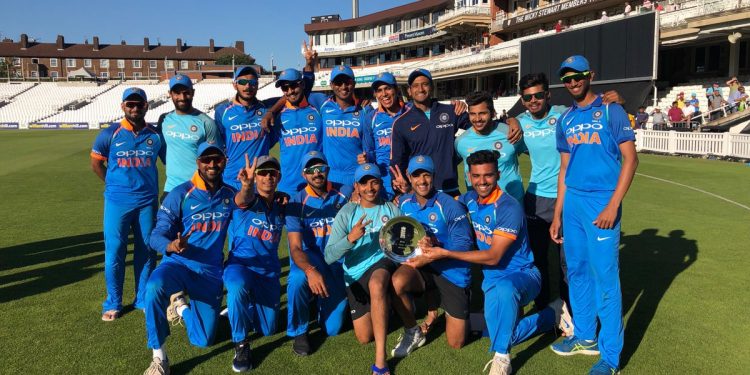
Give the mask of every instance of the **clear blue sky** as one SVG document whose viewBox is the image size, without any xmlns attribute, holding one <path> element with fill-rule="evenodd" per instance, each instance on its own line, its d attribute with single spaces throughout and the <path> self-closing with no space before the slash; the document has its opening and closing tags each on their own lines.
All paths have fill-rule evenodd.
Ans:
<svg viewBox="0 0 750 375">
<path fill-rule="evenodd" d="M 281 0 L 269 1 L 249 0 L 197 1 L 191 0 L 182 2 L 137 0 L 125 2 L 99 2 L 78 0 L 58 1 L 45 0 L 17 1 L 4 1 L 0 8 L 0 35 L 18 40 L 21 33 L 25 33 L 44 42 L 54 42 L 58 34 L 64 35 L 66 43 L 80 43 L 97 35 L 103 44 L 115 44 L 124 39 L 128 44 L 142 45 L 144 37 L 148 37 L 151 44 L 156 44 L 158 38 L 162 44 L 174 45 L 178 37 L 192 45 L 207 45 L 210 38 L 214 39 L 217 45 L 232 45 L 235 40 L 245 40 L 245 52 L 252 55 L 268 69 L 272 53 L 279 69 L 302 66 L 303 60 L 300 53 L 300 46 L 306 36 L 302 25 L 310 22 L 310 16 L 333 14 L 339 14 L 345 19 L 351 18 L 351 0 Z M 407 3 L 414 0 L 360 0 L 360 16 Z"/>
</svg>

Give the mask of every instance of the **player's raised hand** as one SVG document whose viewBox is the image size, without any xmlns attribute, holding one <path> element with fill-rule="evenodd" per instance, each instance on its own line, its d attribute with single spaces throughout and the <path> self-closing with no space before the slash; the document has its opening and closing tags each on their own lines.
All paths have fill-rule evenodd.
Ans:
<svg viewBox="0 0 750 375">
<path fill-rule="evenodd" d="M 318 58 L 318 54 L 314 47 L 312 40 L 309 45 L 305 39 L 302 46 L 303 56 L 306 61 L 306 65 L 314 67 L 317 63 Z"/>
<path fill-rule="evenodd" d="M 180 253 L 187 249 L 189 239 L 193 232 L 192 228 L 185 236 L 182 236 L 180 231 L 177 234 L 177 238 L 170 243 L 167 247 L 167 252 Z"/>
<path fill-rule="evenodd" d="M 451 103 L 453 104 L 454 108 L 454 112 L 457 116 L 462 114 L 467 111 L 468 107 L 468 105 L 464 102 L 460 100 L 452 100 Z"/>
<path fill-rule="evenodd" d="M 270 133 L 272 128 L 275 124 L 274 114 L 270 111 L 267 111 L 263 116 L 260 123 L 263 132 L 266 133 Z"/>
<path fill-rule="evenodd" d="M 392 176 L 392 186 L 396 192 L 397 191 L 403 194 L 409 192 L 409 185 L 402 173 L 399 166 L 395 165 L 390 167 L 390 169 Z"/>
<path fill-rule="evenodd" d="M 366 216 L 367 215 L 363 214 L 353 227 L 349 234 L 347 235 L 347 239 L 350 243 L 354 243 L 361 238 L 362 238 L 367 231 L 367 227 L 372 223 L 372 220 L 365 220 Z"/>
<path fill-rule="evenodd" d="M 357 155 L 357 163 L 359 164 L 363 164 L 367 163 L 367 157 L 366 152 L 363 152 Z"/>
<path fill-rule="evenodd" d="M 251 166 L 248 155 L 246 152 L 245 157 L 245 167 L 239 171 L 237 178 L 241 183 L 243 185 L 250 185 L 254 184 L 255 172 L 256 167 L 257 163 L 257 158 L 254 158 Z"/>
</svg>

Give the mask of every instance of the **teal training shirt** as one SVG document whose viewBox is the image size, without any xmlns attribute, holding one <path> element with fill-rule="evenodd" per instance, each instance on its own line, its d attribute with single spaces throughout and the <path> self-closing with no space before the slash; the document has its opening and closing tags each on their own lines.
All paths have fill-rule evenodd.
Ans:
<svg viewBox="0 0 750 375">
<path fill-rule="evenodd" d="M 536 119 L 527 111 L 517 117 L 524 134 L 523 141 L 529 153 L 531 164 L 531 172 L 527 191 L 532 194 L 547 198 L 557 198 L 557 185 L 560 163 L 560 157 L 556 143 L 556 128 L 560 115 L 568 109 L 564 106 L 552 106 L 545 117 Z"/>
<path fill-rule="evenodd" d="M 498 184 L 502 190 L 506 192 L 522 203 L 524 192 L 522 180 L 519 170 L 518 159 L 517 154 L 523 151 L 523 146 L 521 142 L 517 142 L 515 145 L 510 143 L 507 136 L 509 128 L 505 123 L 497 122 L 497 127 L 488 135 L 477 134 L 473 127 L 468 129 L 455 140 L 455 148 L 457 153 L 464 163 L 465 179 L 467 188 L 471 188 L 471 185 L 468 173 L 469 169 L 466 159 L 474 152 L 482 150 L 497 150 L 500 154 L 498 161 L 498 168 L 500 171 L 500 177 Z"/>
<path fill-rule="evenodd" d="M 223 148 L 221 137 L 213 120 L 201 111 L 195 109 L 189 114 L 181 115 L 173 111 L 161 116 L 157 127 L 164 139 L 167 147 L 166 158 L 166 179 L 164 191 L 169 192 L 175 187 L 191 179 L 196 169 L 197 150 L 199 145 L 204 142 L 214 143 Z"/>
</svg>

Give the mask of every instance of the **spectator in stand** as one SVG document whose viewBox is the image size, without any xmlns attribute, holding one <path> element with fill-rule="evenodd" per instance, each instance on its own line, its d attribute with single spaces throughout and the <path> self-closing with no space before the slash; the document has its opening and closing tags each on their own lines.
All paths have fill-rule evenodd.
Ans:
<svg viewBox="0 0 750 375">
<path fill-rule="evenodd" d="M 653 5 L 650 0 L 645 0 L 643 3 L 642 8 L 645 11 L 649 11 L 653 10 Z"/>
<path fill-rule="evenodd" d="M 721 117 L 723 113 L 722 108 L 723 106 L 729 103 L 721 96 L 721 92 L 718 88 L 713 90 L 712 95 L 709 99 L 709 121 L 713 121 Z"/>
<path fill-rule="evenodd" d="M 653 6 L 654 6 L 655 11 L 660 12 L 664 11 L 664 7 L 657 2 L 655 1 Z"/>
<path fill-rule="evenodd" d="M 602 11 L 601 16 L 601 21 L 608 21 L 609 19 L 609 18 L 606 11 Z"/>
<path fill-rule="evenodd" d="M 691 92 L 691 99 L 686 103 L 690 103 L 696 106 L 699 102 L 698 98 L 697 100 L 697 95 L 694 91 L 692 94 Z"/>
<path fill-rule="evenodd" d="M 726 82 L 727 86 L 730 88 L 728 96 L 732 96 L 730 95 L 737 91 L 740 86 L 740 84 L 736 76 L 732 76 L 731 79 Z"/>
<path fill-rule="evenodd" d="M 543 25 L 541 25 L 538 31 L 539 35 L 540 34 L 545 32 L 544 26 L 543 28 Z"/>
<path fill-rule="evenodd" d="M 708 101 L 710 101 L 712 96 L 713 96 L 713 92 L 718 90 L 720 92 L 719 84 L 718 82 L 714 82 L 711 87 L 706 90 L 706 97 Z"/>
<path fill-rule="evenodd" d="M 636 128 L 637 129 L 645 129 L 649 117 L 648 113 L 645 112 L 645 107 L 641 105 L 638 109 L 638 111 L 635 116 Z"/>
<path fill-rule="evenodd" d="M 702 113 L 700 109 L 700 106 L 698 101 L 697 101 L 692 105 L 696 108 L 692 116 L 693 120 L 693 124 L 694 123 L 696 127 L 701 125 L 703 124 L 703 120 Z"/>
<path fill-rule="evenodd" d="M 506 122 L 508 118 L 507 112 L 504 108 L 498 119 L 501 122 L 506 123 Z"/>
<path fill-rule="evenodd" d="M 655 130 L 662 130 L 666 128 L 667 120 L 667 116 L 662 112 L 660 108 L 656 107 L 651 113 L 652 123 L 653 124 L 652 129 Z"/>
<path fill-rule="evenodd" d="M 685 106 L 684 92 L 680 92 L 677 97 L 678 108 L 683 109 Z"/>
<path fill-rule="evenodd" d="M 682 123 L 683 117 L 683 113 L 681 109 L 679 108 L 678 103 L 677 101 L 674 101 L 671 108 L 669 109 L 668 114 L 669 121 L 671 126 L 675 126 L 678 124 Z"/>
<path fill-rule="evenodd" d="M 683 115 L 683 119 L 687 126 L 687 127 L 692 128 L 692 119 L 694 115 L 696 109 L 692 102 L 688 102 L 686 106 L 682 109 Z"/>
<path fill-rule="evenodd" d="M 745 87 L 741 85 L 738 89 L 739 95 L 738 102 L 738 111 L 742 112 L 743 111 L 745 110 L 748 98 L 749 98 L 748 94 L 745 93 Z"/>
<path fill-rule="evenodd" d="M 562 20 L 558 20 L 554 27 L 556 33 L 558 33 L 564 30 L 565 28 L 565 27 Z"/>
<path fill-rule="evenodd" d="M 739 101 L 740 97 L 745 94 L 744 93 L 739 91 L 739 85 L 737 85 L 737 90 L 736 88 L 733 92 L 730 84 L 730 93 L 728 96 L 727 100 L 730 106 L 727 110 L 729 111 L 727 112 L 736 112 L 738 111 L 740 102 Z M 736 78 L 732 77 L 735 81 L 736 83 Z M 728 82 L 732 82 L 731 80 Z"/>
<path fill-rule="evenodd" d="M 632 9 L 631 4 L 630 6 L 629 2 L 625 2 L 624 15 L 626 17 L 631 13 Z"/>
</svg>

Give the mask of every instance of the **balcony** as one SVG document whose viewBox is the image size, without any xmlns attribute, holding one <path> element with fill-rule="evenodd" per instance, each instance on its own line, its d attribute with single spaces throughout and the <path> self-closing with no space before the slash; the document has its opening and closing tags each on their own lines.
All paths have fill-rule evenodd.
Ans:
<svg viewBox="0 0 750 375">
<path fill-rule="evenodd" d="M 489 6 L 467 6 L 449 10 L 438 18 L 437 27 L 438 30 L 454 31 L 458 32 L 467 31 L 471 29 L 481 28 L 486 29 L 491 25 L 492 18 Z"/>
</svg>

